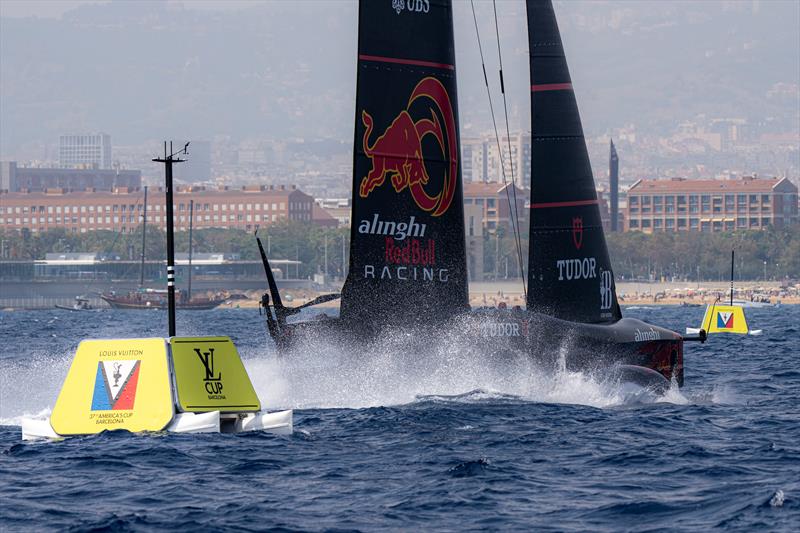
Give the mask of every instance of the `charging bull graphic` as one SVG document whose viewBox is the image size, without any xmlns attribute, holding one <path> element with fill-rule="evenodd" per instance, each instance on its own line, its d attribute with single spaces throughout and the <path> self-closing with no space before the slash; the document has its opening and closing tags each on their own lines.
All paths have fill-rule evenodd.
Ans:
<svg viewBox="0 0 800 533">
<path fill-rule="evenodd" d="M 358 194 L 364 199 L 376 188 L 382 186 L 388 175 L 395 191 L 399 193 L 408 188 L 416 204 L 423 210 L 439 217 L 448 210 L 455 193 L 458 167 L 455 118 L 447 91 L 439 81 L 431 76 L 420 81 L 412 92 L 407 105 L 370 147 L 369 140 L 373 130 L 373 118 L 366 110 L 362 110 L 362 121 L 366 129 L 363 139 L 363 151 L 373 164 L 367 176 L 362 179 Z M 425 188 L 432 181 L 426 167 L 422 146 L 423 137 L 432 135 L 441 149 L 443 158 L 447 158 L 448 166 L 437 194 L 431 195 Z M 426 97 L 431 103 L 431 118 L 424 118 L 414 121 L 409 112 L 413 102 Z M 443 117 L 444 131 L 436 111 Z"/>
</svg>

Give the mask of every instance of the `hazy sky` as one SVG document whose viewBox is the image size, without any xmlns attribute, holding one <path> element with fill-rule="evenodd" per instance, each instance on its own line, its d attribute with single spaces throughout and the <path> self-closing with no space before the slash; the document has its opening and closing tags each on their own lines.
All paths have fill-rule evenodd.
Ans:
<svg viewBox="0 0 800 533">
<path fill-rule="evenodd" d="M 0 5 L 0 16 L 9 17 L 28 17 L 32 16 L 44 18 L 59 18 L 66 12 L 82 5 L 91 4 L 101 4 L 108 3 L 112 0 L 1 0 Z M 241 9 L 259 3 L 263 3 L 267 0 L 174 0 L 167 3 L 177 3 L 191 9 L 227 10 Z M 164 3 L 159 1 L 143 0 L 120 0 L 141 3 Z"/>
<path fill-rule="evenodd" d="M 115 144 L 136 144 L 158 138 L 315 138 L 352 139 L 354 110 L 357 3 L 349 0 L 245 1 L 200 0 L 182 1 L 0 0 L 0 157 L 41 157 L 40 144 L 54 144 L 62 133 L 102 131 L 111 134 Z M 751 120 L 797 121 L 798 103 L 792 92 L 800 82 L 800 3 L 796 0 L 669 1 L 665 0 L 555 1 L 557 14 L 585 129 L 597 135 L 633 123 L 641 131 L 666 131 L 701 113 L 714 117 L 745 117 Z M 480 134 L 491 125 L 469 1 L 453 1 L 462 136 Z M 523 1 L 497 1 L 512 129 L 530 129 L 527 42 Z M 497 55 L 491 2 L 475 1 L 494 96 L 498 97 Z"/>
</svg>

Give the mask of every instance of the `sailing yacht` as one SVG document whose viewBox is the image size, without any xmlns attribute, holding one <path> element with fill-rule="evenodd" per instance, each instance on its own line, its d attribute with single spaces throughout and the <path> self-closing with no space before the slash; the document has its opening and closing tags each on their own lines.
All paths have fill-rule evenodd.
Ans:
<svg viewBox="0 0 800 533">
<path fill-rule="evenodd" d="M 284 306 L 259 240 L 271 292 L 263 298 L 269 332 L 283 354 L 309 337 L 332 336 L 346 340 L 412 336 L 424 347 L 444 329 L 457 332 L 460 338 L 495 353 L 512 352 L 543 360 L 556 352 L 567 352 L 562 363 L 567 368 L 607 371 L 612 366 L 633 380 L 667 387 L 671 381 L 683 384 L 683 337 L 673 331 L 622 316 L 600 216 L 599 206 L 576 100 L 551 0 L 526 1 L 530 57 L 532 122 L 532 164 L 526 309 L 470 310 L 468 293 L 452 13 L 451 1 L 401 2 L 361 0 L 359 7 L 359 22 L 350 267 L 342 292 L 339 318 L 290 322 L 287 318 L 301 310 Z M 327 295 L 306 305 L 333 298 Z"/>
</svg>

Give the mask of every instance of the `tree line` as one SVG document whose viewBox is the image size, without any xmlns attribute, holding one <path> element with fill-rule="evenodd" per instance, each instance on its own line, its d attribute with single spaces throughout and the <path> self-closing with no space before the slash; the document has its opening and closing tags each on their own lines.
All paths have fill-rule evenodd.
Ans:
<svg viewBox="0 0 800 533">
<path fill-rule="evenodd" d="M 645 234 L 637 232 L 608 233 L 606 237 L 613 266 L 618 279 L 650 279 L 725 280 L 730 274 L 730 251 L 736 250 L 736 279 L 769 279 L 800 278 L 800 232 L 797 227 L 752 231 L 709 233 L 690 232 Z M 341 277 L 349 259 L 349 228 L 323 228 L 307 222 L 281 221 L 261 230 L 260 235 L 271 258 L 298 260 L 302 263 L 299 272 L 301 278 L 325 271 L 327 254 L 327 274 L 332 277 Z M 98 231 L 76 234 L 59 229 L 36 233 L 4 229 L 0 233 L 0 260 L 28 261 L 42 259 L 50 252 L 82 252 L 99 253 L 124 260 L 137 260 L 141 257 L 142 226 L 128 235 L 110 231 Z M 193 250 L 197 253 L 237 253 L 244 260 L 256 260 L 260 258 L 253 234 L 241 229 L 197 229 L 193 233 Z M 488 279 L 516 278 L 519 272 L 518 259 L 513 233 L 509 231 L 499 231 L 495 234 L 483 234 L 484 275 Z M 150 225 L 147 229 L 146 257 L 152 260 L 165 257 L 166 233 Z M 176 252 L 189 252 L 188 231 L 175 233 Z M 521 236 L 523 262 L 527 261 L 527 233 Z"/>
</svg>

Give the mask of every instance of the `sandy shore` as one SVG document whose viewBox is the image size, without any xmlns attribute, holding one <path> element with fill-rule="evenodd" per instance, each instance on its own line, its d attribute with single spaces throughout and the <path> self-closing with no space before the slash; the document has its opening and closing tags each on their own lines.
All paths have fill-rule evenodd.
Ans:
<svg viewBox="0 0 800 533">
<path fill-rule="evenodd" d="M 621 305 L 663 305 L 702 304 L 716 301 L 718 297 L 725 299 L 729 296 L 730 282 L 654 282 L 650 283 L 638 282 L 617 282 L 617 293 Z M 504 302 L 506 306 L 525 305 L 521 283 L 501 281 L 470 283 L 470 302 L 473 307 L 486 306 L 496 306 Z M 746 300 L 769 301 L 773 303 L 790 304 L 800 304 L 800 285 L 782 287 L 780 282 L 737 281 L 734 286 L 734 299 Z M 306 290 L 281 291 L 287 305 L 293 306 L 302 304 L 324 293 Z M 258 308 L 261 293 L 251 291 L 246 293 L 248 300 L 235 300 L 221 307 Z M 338 307 L 338 300 L 321 305 L 331 307 Z"/>
</svg>

